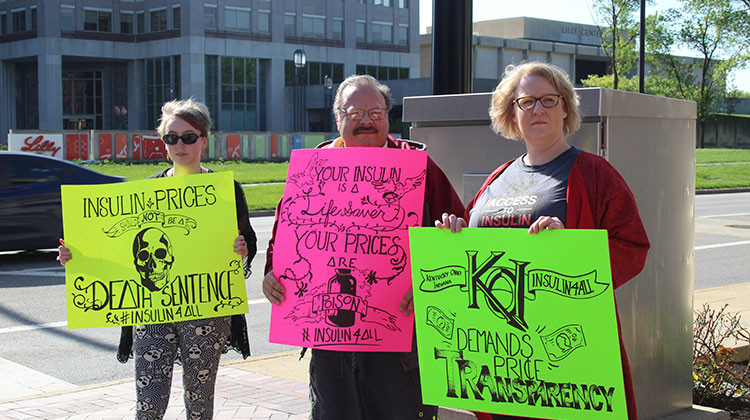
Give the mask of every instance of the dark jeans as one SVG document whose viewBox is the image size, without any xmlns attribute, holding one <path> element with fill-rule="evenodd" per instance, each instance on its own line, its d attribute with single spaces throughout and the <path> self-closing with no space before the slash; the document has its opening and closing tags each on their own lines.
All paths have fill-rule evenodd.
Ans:
<svg viewBox="0 0 750 420">
<path fill-rule="evenodd" d="M 416 365 L 416 353 L 348 352 L 329 351 L 313 349 L 310 367 L 310 396 L 312 404 L 311 420 L 437 420 L 437 407 L 422 404 L 418 367 Z"/>
</svg>

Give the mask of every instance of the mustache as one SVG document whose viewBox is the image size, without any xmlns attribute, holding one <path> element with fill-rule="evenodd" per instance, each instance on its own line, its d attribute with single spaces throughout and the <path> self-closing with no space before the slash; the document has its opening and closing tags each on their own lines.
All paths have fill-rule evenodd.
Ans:
<svg viewBox="0 0 750 420">
<path fill-rule="evenodd" d="M 377 133 L 379 131 L 373 126 L 359 126 L 353 130 L 353 134 L 358 134 L 361 132 L 373 132 Z"/>
</svg>

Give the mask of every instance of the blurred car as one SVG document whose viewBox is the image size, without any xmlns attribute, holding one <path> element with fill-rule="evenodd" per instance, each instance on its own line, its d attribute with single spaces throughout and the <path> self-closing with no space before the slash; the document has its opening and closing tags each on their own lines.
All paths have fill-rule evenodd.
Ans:
<svg viewBox="0 0 750 420">
<path fill-rule="evenodd" d="M 101 184 L 127 181 L 124 177 L 105 175 L 70 162 L 32 153 L 0 152 L 0 251 L 23 250 L 31 250 L 56 247 L 63 232 L 62 225 L 61 184 Z"/>
</svg>

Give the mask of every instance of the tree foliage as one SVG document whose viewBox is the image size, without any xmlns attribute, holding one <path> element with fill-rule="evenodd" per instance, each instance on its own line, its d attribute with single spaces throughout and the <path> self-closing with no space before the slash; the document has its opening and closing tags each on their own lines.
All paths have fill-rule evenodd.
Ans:
<svg viewBox="0 0 750 420">
<path fill-rule="evenodd" d="M 637 52 L 634 41 L 638 37 L 639 31 L 638 23 L 634 17 L 635 12 L 639 10 L 639 0 L 595 0 L 593 4 L 593 11 L 598 25 L 602 28 L 601 33 L 602 48 L 608 56 L 613 78 L 613 88 L 618 90 L 621 78 L 632 72 L 637 63 Z"/>
</svg>

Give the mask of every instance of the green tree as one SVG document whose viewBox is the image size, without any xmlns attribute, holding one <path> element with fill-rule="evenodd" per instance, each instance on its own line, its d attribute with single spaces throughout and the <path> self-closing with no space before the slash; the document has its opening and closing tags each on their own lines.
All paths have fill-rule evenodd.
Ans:
<svg viewBox="0 0 750 420">
<path fill-rule="evenodd" d="M 639 10 L 639 0 L 593 0 L 593 12 L 598 25 L 602 28 L 600 32 L 602 47 L 608 57 L 612 73 L 613 88 L 618 90 L 621 78 L 632 72 L 637 64 L 637 51 L 635 45 L 635 40 L 639 33 L 638 23 L 635 19 L 635 12 Z"/>
<path fill-rule="evenodd" d="M 650 53 L 651 74 L 671 80 L 679 98 L 697 101 L 699 147 L 704 147 L 704 128 L 710 109 L 725 97 L 727 78 L 731 71 L 744 66 L 748 59 L 747 42 L 748 34 L 743 32 L 748 28 L 748 12 L 741 9 L 731 0 L 681 0 L 679 8 L 671 9 L 663 15 L 652 18 L 652 31 L 647 38 Z M 699 54 L 697 59 L 686 59 L 674 56 L 673 51 L 677 48 L 683 48 Z"/>
</svg>

